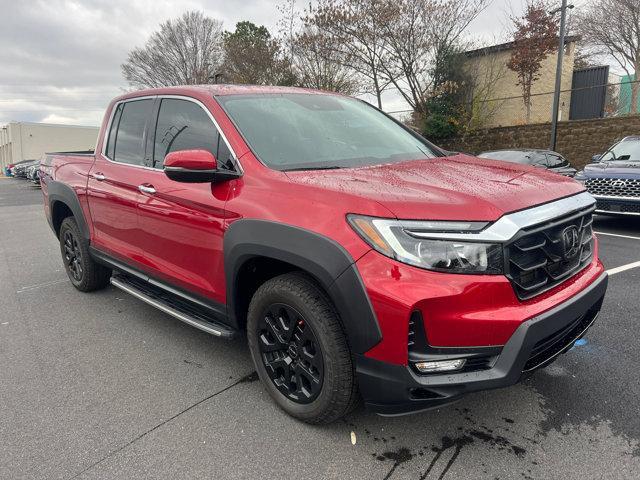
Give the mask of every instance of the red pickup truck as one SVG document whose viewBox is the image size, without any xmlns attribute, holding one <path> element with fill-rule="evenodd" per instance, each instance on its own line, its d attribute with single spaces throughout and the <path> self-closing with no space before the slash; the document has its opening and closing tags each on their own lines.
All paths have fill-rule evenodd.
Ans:
<svg viewBox="0 0 640 480">
<path fill-rule="evenodd" d="M 292 88 L 210 85 L 145 90 L 117 97 L 107 109 L 95 152 L 49 154 L 40 168 L 46 216 L 58 239 L 68 278 L 79 291 L 91 291 L 111 284 L 195 327 L 223 338 L 246 333 L 257 373 L 273 399 L 288 413 L 310 423 L 326 423 L 345 415 L 361 397 L 370 409 L 385 416 L 413 412 L 452 402 L 468 392 L 511 385 L 569 349 L 597 319 L 608 281 L 592 230 L 593 198 L 575 181 L 540 169 L 443 151 L 387 115 L 364 102 L 336 94 Z"/>
</svg>

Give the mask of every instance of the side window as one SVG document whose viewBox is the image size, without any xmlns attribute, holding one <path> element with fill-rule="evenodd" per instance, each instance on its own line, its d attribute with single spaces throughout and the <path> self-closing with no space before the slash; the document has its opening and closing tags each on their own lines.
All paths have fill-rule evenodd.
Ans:
<svg viewBox="0 0 640 480">
<path fill-rule="evenodd" d="M 615 156 L 613 154 L 613 150 L 609 150 L 609 151 L 600 157 L 600 161 L 603 162 L 610 162 L 611 160 L 615 160 Z"/>
<path fill-rule="evenodd" d="M 117 106 L 114 113 L 108 136 L 107 145 L 105 153 L 108 158 L 113 158 L 113 155 L 117 130 L 122 112 L 124 104 L 120 102 Z"/>
<path fill-rule="evenodd" d="M 229 170 L 233 170 L 234 168 L 233 157 L 229 148 L 223 139 L 222 135 L 218 135 L 218 145 L 216 158 L 220 166 L 223 166 Z"/>
<path fill-rule="evenodd" d="M 155 132 L 153 159 L 154 167 L 161 168 L 165 157 L 169 152 L 194 149 L 204 149 L 215 155 L 220 165 L 233 166 L 226 161 L 232 156 L 230 152 L 214 124 L 206 112 L 196 103 L 186 100 L 166 98 L 161 101 Z"/>
<path fill-rule="evenodd" d="M 152 111 L 153 102 L 150 98 L 143 100 L 136 100 L 123 103 L 115 136 L 112 150 L 108 152 L 110 157 L 113 161 L 130 164 L 139 165 L 143 165 L 144 149 L 144 133 L 145 125 Z M 112 140 L 110 135 L 108 147 Z"/>
<path fill-rule="evenodd" d="M 601 161 L 612 161 L 616 159 L 614 151 L 614 149 L 612 148 L 604 154 L 603 155 L 600 160 Z"/>
<path fill-rule="evenodd" d="M 567 163 L 565 159 L 558 155 L 548 154 L 547 153 L 548 164 L 549 168 L 557 168 L 562 167 L 567 165 Z"/>
</svg>

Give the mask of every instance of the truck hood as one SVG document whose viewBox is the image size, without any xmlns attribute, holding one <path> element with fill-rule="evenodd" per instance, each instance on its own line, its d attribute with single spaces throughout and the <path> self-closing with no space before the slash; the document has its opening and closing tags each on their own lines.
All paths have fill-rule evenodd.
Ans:
<svg viewBox="0 0 640 480">
<path fill-rule="evenodd" d="M 640 162 L 622 161 L 612 161 L 593 164 L 588 164 L 584 169 L 583 174 L 588 177 L 615 177 L 636 178 L 640 178 Z"/>
<path fill-rule="evenodd" d="M 510 163 L 459 155 L 369 167 L 328 170 L 286 172 L 291 182 L 334 192 L 334 201 L 348 201 L 347 213 L 368 214 L 366 203 L 356 201 L 362 199 L 382 204 L 398 218 L 407 219 L 494 221 L 506 213 L 527 208 L 581 192 L 585 187 L 569 178 L 537 168 Z"/>
</svg>

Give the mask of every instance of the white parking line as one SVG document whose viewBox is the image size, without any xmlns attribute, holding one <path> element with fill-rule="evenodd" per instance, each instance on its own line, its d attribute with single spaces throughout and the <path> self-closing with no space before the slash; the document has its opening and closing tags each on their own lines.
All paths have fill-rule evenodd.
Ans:
<svg viewBox="0 0 640 480">
<path fill-rule="evenodd" d="M 16 292 L 18 294 L 48 286 L 49 286 L 68 281 L 69 280 L 65 278 L 63 279 L 50 281 L 39 284 L 22 287 Z"/>
<path fill-rule="evenodd" d="M 625 238 L 629 239 L 640 240 L 640 237 L 624 235 L 611 233 L 595 231 L 593 232 L 597 234 L 598 235 L 603 235 L 616 237 Z"/>
<path fill-rule="evenodd" d="M 610 276 L 621 272 L 635 268 L 640 267 L 640 261 L 636 261 L 636 262 L 631 263 L 617 267 L 607 270 L 607 272 Z"/>
</svg>

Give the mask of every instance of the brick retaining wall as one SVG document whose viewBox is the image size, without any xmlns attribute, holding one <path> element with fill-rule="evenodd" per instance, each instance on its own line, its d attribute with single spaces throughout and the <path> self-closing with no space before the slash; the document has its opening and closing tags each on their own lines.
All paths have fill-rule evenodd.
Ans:
<svg viewBox="0 0 640 480">
<path fill-rule="evenodd" d="M 627 135 L 640 135 L 640 115 L 611 118 L 560 122 L 558 126 L 558 132 L 557 151 L 564 155 L 576 168 L 580 168 L 590 161 L 592 155 L 602 153 L 616 141 Z M 486 150 L 517 148 L 548 148 L 550 136 L 550 123 L 508 127 L 500 127 L 476 131 L 463 139 L 456 137 L 438 142 L 438 145 L 446 149 L 476 154 Z"/>
</svg>

